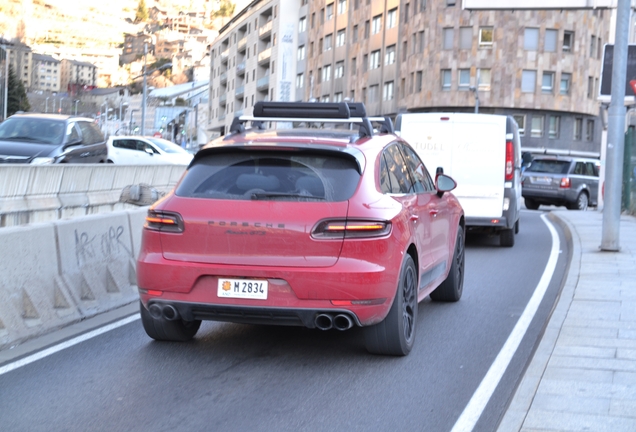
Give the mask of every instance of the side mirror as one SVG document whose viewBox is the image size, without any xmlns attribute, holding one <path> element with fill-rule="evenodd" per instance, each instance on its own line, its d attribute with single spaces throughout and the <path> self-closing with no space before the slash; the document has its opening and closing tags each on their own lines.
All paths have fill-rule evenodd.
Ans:
<svg viewBox="0 0 636 432">
<path fill-rule="evenodd" d="M 435 186 L 436 186 L 437 194 L 440 198 L 445 192 L 449 192 L 453 190 L 457 187 L 457 183 L 449 176 L 444 174 L 439 174 L 436 179 Z"/>
<path fill-rule="evenodd" d="M 81 138 L 76 138 L 64 144 L 63 149 L 66 149 L 70 147 L 77 146 L 82 144 L 82 142 Z"/>
<path fill-rule="evenodd" d="M 145 150 L 144 151 L 150 155 L 150 156 L 154 156 L 154 153 L 152 149 L 147 147 L 143 149 Z"/>
</svg>

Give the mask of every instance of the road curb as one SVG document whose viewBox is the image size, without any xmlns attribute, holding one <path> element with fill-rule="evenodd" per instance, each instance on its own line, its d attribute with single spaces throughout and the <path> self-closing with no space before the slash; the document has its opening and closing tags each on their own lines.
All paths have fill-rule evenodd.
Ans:
<svg viewBox="0 0 636 432">
<path fill-rule="evenodd" d="M 554 349 L 562 327 L 573 299 L 575 290 L 579 280 L 581 257 L 581 240 L 574 226 L 565 218 L 554 212 L 550 212 L 548 218 L 561 227 L 572 251 L 567 271 L 567 275 L 559 293 L 555 306 L 551 312 L 540 341 L 529 363 L 509 405 L 497 429 L 498 432 L 505 432 L 520 431 L 533 401 L 539 385 Z"/>
</svg>

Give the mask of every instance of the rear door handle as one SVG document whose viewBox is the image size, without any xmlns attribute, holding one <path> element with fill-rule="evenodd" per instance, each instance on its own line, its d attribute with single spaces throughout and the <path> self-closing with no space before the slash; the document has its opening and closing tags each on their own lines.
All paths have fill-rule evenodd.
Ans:
<svg viewBox="0 0 636 432">
<path fill-rule="evenodd" d="M 90 154 L 90 152 L 84 152 L 80 154 L 80 157 L 88 157 Z"/>
</svg>

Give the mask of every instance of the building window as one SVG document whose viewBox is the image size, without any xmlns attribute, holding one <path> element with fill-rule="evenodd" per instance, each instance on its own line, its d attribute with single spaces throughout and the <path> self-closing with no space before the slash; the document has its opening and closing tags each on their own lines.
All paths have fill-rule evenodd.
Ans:
<svg viewBox="0 0 636 432">
<path fill-rule="evenodd" d="M 518 128 L 519 136 L 524 136 L 525 134 L 525 115 L 514 115 L 513 117 L 516 122 L 518 126 Z"/>
<path fill-rule="evenodd" d="M 297 58 L 299 61 L 305 59 L 305 47 L 306 46 L 302 45 L 298 47 L 297 54 Z"/>
<path fill-rule="evenodd" d="M 543 135 L 544 122 L 544 118 L 543 116 L 533 115 L 532 117 L 531 132 L 531 137 L 537 138 L 541 138 Z"/>
<path fill-rule="evenodd" d="M 547 29 L 545 33 L 544 50 L 544 52 L 556 52 L 557 45 L 558 31 L 558 30 L 551 29 Z"/>
<path fill-rule="evenodd" d="M 472 27 L 461 27 L 459 34 L 459 49 L 464 50 L 469 50 L 472 48 L 473 38 L 473 31 Z"/>
<path fill-rule="evenodd" d="M 377 50 L 372 52 L 369 58 L 369 69 L 375 69 L 380 67 L 380 50 Z"/>
<path fill-rule="evenodd" d="M 326 65 L 323 67 L 322 74 L 322 80 L 323 82 L 327 82 L 330 81 L 331 77 L 331 65 Z"/>
<path fill-rule="evenodd" d="M 337 32 L 336 46 L 338 47 L 343 46 L 345 45 L 346 35 L 345 30 L 343 29 Z"/>
<path fill-rule="evenodd" d="M 593 141 L 594 139 L 594 120 L 592 119 L 588 119 L 586 123 L 586 141 Z"/>
<path fill-rule="evenodd" d="M 575 118 L 573 139 L 579 141 L 582 139 L 582 118 Z"/>
<path fill-rule="evenodd" d="M 443 31 L 443 47 L 441 47 L 445 50 L 449 50 L 453 49 L 454 35 L 454 28 L 444 28 Z"/>
<path fill-rule="evenodd" d="M 332 49 L 332 34 L 329 34 L 325 36 L 324 41 L 324 51 L 328 51 Z"/>
<path fill-rule="evenodd" d="M 357 58 L 355 57 L 352 58 L 351 67 L 351 73 L 354 77 L 355 76 L 357 68 Z"/>
<path fill-rule="evenodd" d="M 561 74 L 560 87 L 560 94 L 564 95 L 568 95 L 570 91 L 571 81 L 571 74 L 569 73 L 563 73 Z"/>
<path fill-rule="evenodd" d="M 422 71 L 418 71 L 416 72 L 415 85 L 415 91 L 417 92 L 421 92 L 423 87 L 422 88 L 423 78 L 423 73 Z"/>
<path fill-rule="evenodd" d="M 539 32 L 539 28 L 525 28 L 524 35 L 524 50 L 531 51 L 538 51 Z"/>
<path fill-rule="evenodd" d="M 551 115 L 547 118 L 549 119 L 548 131 L 548 135 L 549 139 L 558 139 L 559 137 L 560 123 L 560 117 L 558 116 Z"/>
<path fill-rule="evenodd" d="M 353 27 L 352 38 L 352 42 L 354 42 L 354 43 L 358 41 L 358 25 L 354 25 Z"/>
<path fill-rule="evenodd" d="M 378 16 L 373 17 L 372 24 L 372 34 L 376 34 L 380 32 L 381 30 L 381 20 L 382 16 L 380 15 L 376 15 Z"/>
<path fill-rule="evenodd" d="M 407 41 L 403 41 L 402 58 L 402 62 L 404 62 L 407 60 L 408 56 L 408 43 Z"/>
<path fill-rule="evenodd" d="M 535 93 L 536 77 L 536 71 L 532 70 L 522 70 L 522 76 L 521 91 L 524 93 Z"/>
<path fill-rule="evenodd" d="M 386 48 L 385 53 L 385 65 L 390 65 L 395 63 L 395 57 L 396 47 L 395 45 L 391 45 Z"/>
<path fill-rule="evenodd" d="M 296 88 L 300 88 L 304 87 L 304 74 L 302 73 L 296 75 Z"/>
<path fill-rule="evenodd" d="M 302 17 L 299 21 L 299 33 L 305 32 L 306 31 L 306 27 L 307 21 L 306 17 Z"/>
<path fill-rule="evenodd" d="M 338 0 L 338 14 L 340 15 L 345 13 L 346 11 L 346 7 L 347 3 L 346 0 Z"/>
<path fill-rule="evenodd" d="M 597 38 L 597 57 L 598 59 L 602 59 L 603 49 L 601 38 L 599 38 L 601 37 Z"/>
<path fill-rule="evenodd" d="M 493 27 L 483 27 L 479 29 L 479 46 L 482 47 L 491 47 L 493 44 L 493 36 L 494 30 L 493 32 Z"/>
<path fill-rule="evenodd" d="M 488 91 L 490 90 L 491 86 L 491 69 L 479 69 L 478 72 L 478 86 L 479 90 Z"/>
<path fill-rule="evenodd" d="M 593 58 L 596 54 L 596 37 L 593 35 L 592 34 L 590 41 L 590 51 L 589 56 Z"/>
<path fill-rule="evenodd" d="M 423 31 L 419 31 L 417 37 L 418 35 L 418 45 L 419 53 L 423 53 L 424 52 L 425 44 L 424 38 L 425 32 Z"/>
<path fill-rule="evenodd" d="M 470 84 L 470 69 L 459 69 L 458 89 L 461 90 L 465 91 L 469 90 Z"/>
<path fill-rule="evenodd" d="M 552 94 L 554 89 L 554 72 L 543 72 L 542 81 L 542 93 L 547 93 Z"/>
<path fill-rule="evenodd" d="M 574 38 L 574 32 L 568 31 L 564 31 L 563 43 L 562 50 L 564 52 L 570 52 L 573 50 Z"/>
<path fill-rule="evenodd" d="M 394 83 L 395 82 L 391 81 L 390 82 L 386 82 L 384 85 L 383 92 L 383 99 L 384 101 L 388 101 L 393 100 L 394 94 Z"/>
<path fill-rule="evenodd" d="M 319 84 L 320 83 L 322 82 L 322 78 L 323 74 L 322 68 L 318 68 L 317 79 Z"/>
<path fill-rule="evenodd" d="M 344 75 L 344 61 L 338 61 L 340 62 L 336 62 L 334 74 L 334 78 L 342 78 Z"/>
<path fill-rule="evenodd" d="M 451 89 L 451 70 L 449 69 L 442 69 L 441 72 L 441 78 L 442 90 L 443 90 L 447 91 Z"/>
<path fill-rule="evenodd" d="M 363 72 L 365 72 L 368 70 L 369 62 L 368 57 L 370 57 L 366 54 L 364 54 L 363 57 Z"/>
<path fill-rule="evenodd" d="M 587 97 L 591 99 L 592 97 L 593 99 L 594 89 L 594 78 L 592 77 L 588 77 L 588 78 Z"/>
<path fill-rule="evenodd" d="M 379 89 L 379 85 L 373 85 L 369 87 L 369 92 L 368 96 L 369 98 L 369 102 L 372 103 L 378 102 L 378 98 L 379 94 L 378 95 Z"/>
<path fill-rule="evenodd" d="M 329 95 L 324 95 L 323 97 L 322 95 L 321 102 L 325 103 L 327 103 L 331 100 L 330 99 Z"/>
<path fill-rule="evenodd" d="M 410 18 L 409 11 L 409 3 L 407 3 L 404 5 L 404 9 L 403 22 L 408 22 L 409 16 Z"/>
<path fill-rule="evenodd" d="M 456 4 L 456 0 L 446 0 L 446 6 L 455 6 Z"/>
<path fill-rule="evenodd" d="M 326 13 L 326 20 L 329 20 L 333 18 L 333 3 L 331 3 L 326 6 L 325 15 Z"/>
<path fill-rule="evenodd" d="M 338 92 L 334 94 L 334 102 L 342 102 L 343 98 L 343 94 L 342 92 Z"/>
<path fill-rule="evenodd" d="M 366 40 L 369 37 L 370 33 L 370 21 L 368 20 L 366 20 L 365 23 L 364 36 Z"/>
<path fill-rule="evenodd" d="M 393 9 L 389 10 L 387 14 L 387 28 L 392 28 L 396 26 L 397 20 L 397 7 Z"/>
</svg>

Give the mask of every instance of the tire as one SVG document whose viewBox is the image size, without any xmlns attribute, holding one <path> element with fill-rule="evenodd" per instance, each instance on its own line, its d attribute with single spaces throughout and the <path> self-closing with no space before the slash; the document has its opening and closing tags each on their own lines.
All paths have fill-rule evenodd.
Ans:
<svg viewBox="0 0 636 432">
<path fill-rule="evenodd" d="M 454 302 L 460 300 L 463 290 L 465 259 L 465 240 L 463 227 L 459 226 L 456 242 L 449 274 L 442 284 L 433 291 L 430 296 L 433 301 Z"/>
<path fill-rule="evenodd" d="M 412 348 L 415 340 L 418 308 L 417 294 L 418 288 L 418 280 L 416 268 L 412 258 L 407 253 L 402 264 L 396 294 L 388 314 L 382 322 L 364 328 L 365 344 L 368 351 L 373 354 L 401 356 L 408 355 Z"/>
<path fill-rule="evenodd" d="M 530 210 L 536 210 L 538 209 L 540 205 L 535 201 L 531 199 L 527 198 L 525 198 L 524 201 L 526 208 Z"/>
<path fill-rule="evenodd" d="M 500 240 L 500 246 L 505 247 L 513 247 L 515 242 L 515 235 L 514 228 L 510 228 L 512 229 L 505 229 L 501 230 L 499 234 Z"/>
<path fill-rule="evenodd" d="M 191 340 L 197 332 L 201 324 L 201 320 L 187 321 L 179 319 L 171 321 L 162 318 L 158 319 L 153 318 L 140 301 L 140 313 L 143 326 L 148 336 L 157 341 L 166 341 L 183 342 Z"/>
<path fill-rule="evenodd" d="M 519 233 L 519 229 L 520 223 L 518 218 L 517 221 L 515 223 L 514 230 L 515 234 L 518 234 Z"/>
<path fill-rule="evenodd" d="M 587 210 L 587 209 L 589 205 L 589 200 L 588 196 L 586 192 L 582 191 L 577 197 L 576 201 L 569 206 L 568 208 L 572 210 L 579 210 L 583 211 Z"/>
</svg>

